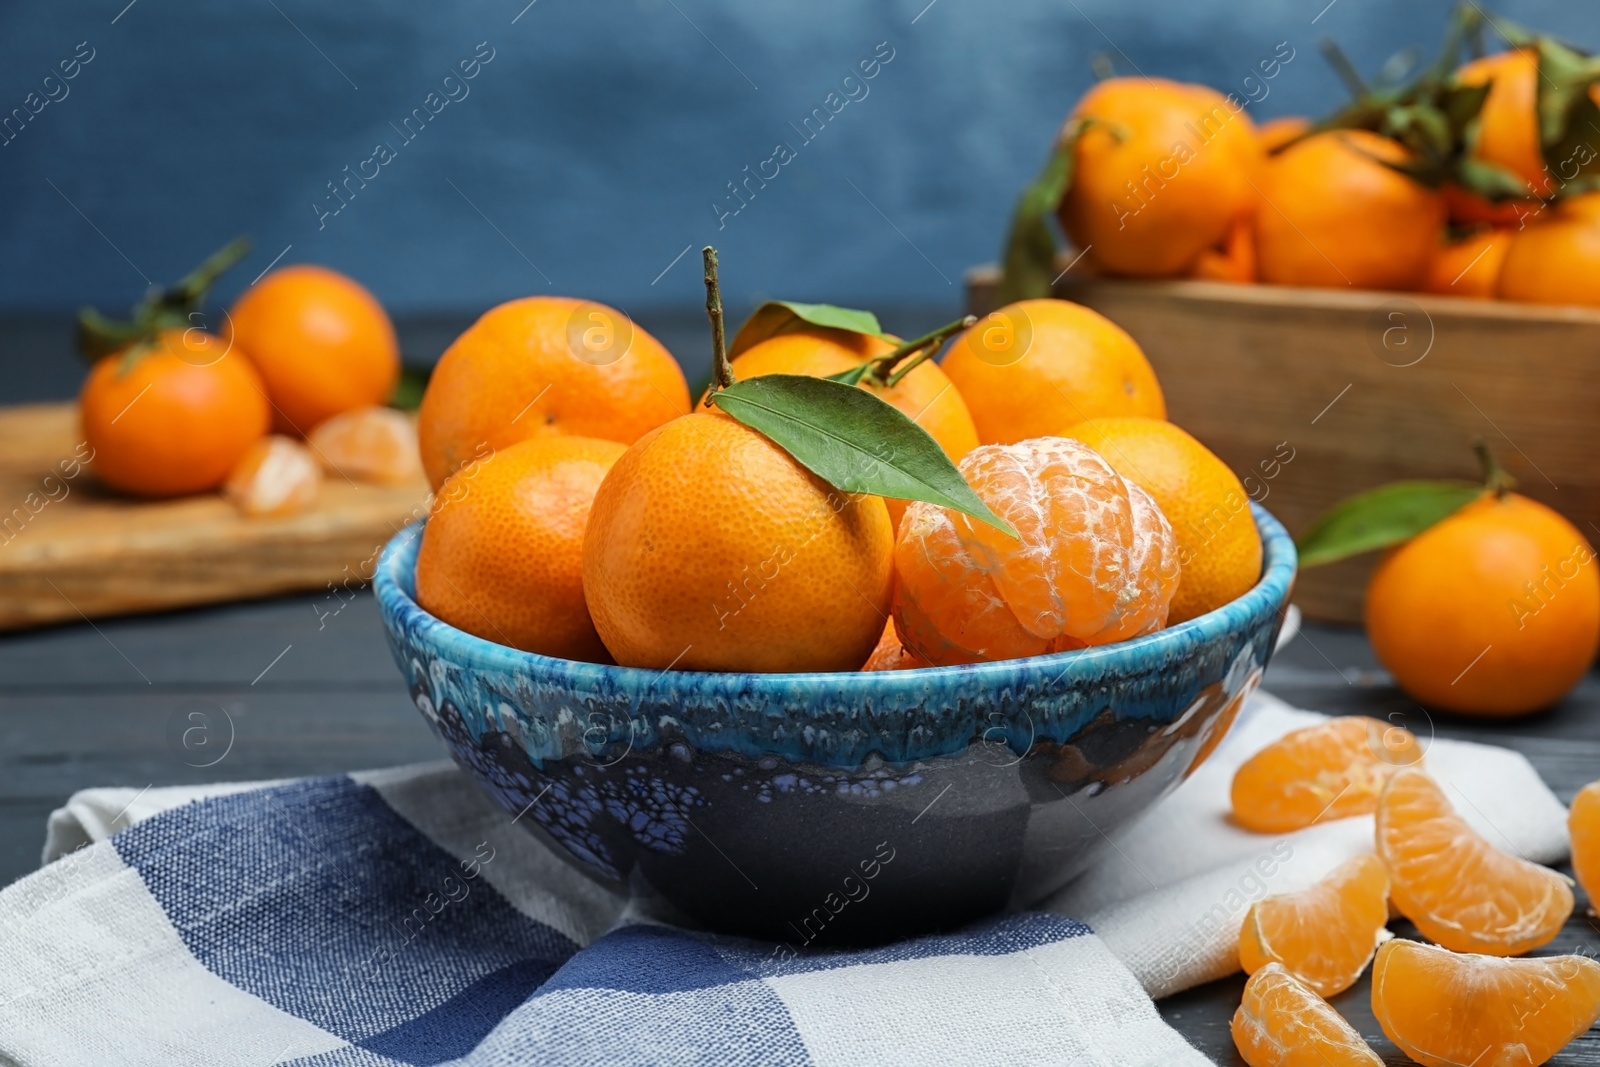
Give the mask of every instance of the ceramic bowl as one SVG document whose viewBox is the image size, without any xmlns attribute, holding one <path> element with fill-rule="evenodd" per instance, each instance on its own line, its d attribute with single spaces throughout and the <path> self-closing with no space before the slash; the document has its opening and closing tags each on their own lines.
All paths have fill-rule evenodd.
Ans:
<svg viewBox="0 0 1600 1067">
<path fill-rule="evenodd" d="M 516 650 L 469 635 L 430 615 L 415 602 L 414 571 L 420 524 L 397 534 L 380 559 L 374 584 L 393 652 L 418 707 L 459 764 L 506 809 L 590 876 L 619 889 L 652 894 L 708 928 L 769 938 L 796 952 L 813 943 L 870 943 L 950 927 L 1003 908 L 1028 906 L 1051 893 L 1090 863 L 1116 834 L 1188 775 L 1220 740 L 1269 660 L 1293 584 L 1297 557 L 1290 537 L 1269 512 L 1251 505 L 1264 545 L 1263 576 L 1245 596 L 1203 616 L 1121 644 L 1013 661 L 876 673 L 754 674 L 645 670 L 562 660 Z"/>
</svg>

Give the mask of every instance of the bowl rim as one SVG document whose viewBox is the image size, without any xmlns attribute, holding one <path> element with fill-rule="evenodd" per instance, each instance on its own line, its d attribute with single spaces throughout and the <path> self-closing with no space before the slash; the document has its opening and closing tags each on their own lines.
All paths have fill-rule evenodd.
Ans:
<svg viewBox="0 0 1600 1067">
<path fill-rule="evenodd" d="M 767 689 L 848 685 L 865 697 L 946 681 L 1015 683 L 1018 671 L 1057 673 L 1057 682 L 1069 674 L 1104 675 L 1105 668 L 1129 661 L 1144 662 L 1182 653 L 1240 629 L 1269 612 L 1277 613 L 1280 626 L 1297 573 L 1297 551 L 1286 529 L 1268 510 L 1252 500 L 1248 505 L 1263 542 L 1262 574 L 1249 591 L 1209 612 L 1147 635 L 1105 645 L 1014 659 L 890 671 L 770 672 L 672 671 L 674 683 L 745 693 Z M 585 662 L 544 655 L 489 641 L 457 628 L 426 611 L 414 596 L 415 562 L 426 518 L 404 527 L 383 546 L 372 582 L 386 628 L 411 633 L 429 630 L 428 640 L 449 646 L 451 660 L 471 669 L 534 675 L 545 681 L 588 689 L 600 684 L 633 689 L 649 688 L 671 670 Z"/>
</svg>

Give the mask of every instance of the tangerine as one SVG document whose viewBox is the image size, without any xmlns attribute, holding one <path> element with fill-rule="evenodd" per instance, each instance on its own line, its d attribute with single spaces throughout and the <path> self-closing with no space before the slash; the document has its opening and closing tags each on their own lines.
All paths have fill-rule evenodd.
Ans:
<svg viewBox="0 0 1600 1067">
<path fill-rule="evenodd" d="M 617 310 L 593 302 L 542 296 L 513 300 L 489 310 L 451 344 L 434 369 L 419 410 L 418 429 L 423 466 L 436 490 L 451 473 L 485 450 L 497 450 L 531 437 L 571 434 L 632 444 L 649 431 L 690 410 L 689 389 L 677 362 L 657 340 Z"/>
<path fill-rule="evenodd" d="M 538 438 L 510 445 L 456 472 L 441 486 L 424 527 L 416 565 L 416 595 L 422 607 L 457 628 L 490 641 L 549 656 L 597 662 L 609 659 L 584 604 L 583 549 L 585 530 L 597 489 L 626 447 L 615 442 L 570 435 Z"/>
<path fill-rule="evenodd" d="M 876 671 L 909 669 L 927 667 L 928 663 L 909 650 L 905 648 L 900 639 L 891 616 L 885 623 L 879 642 L 861 669 L 866 672 Z"/>
<path fill-rule="evenodd" d="M 1501 299 L 1541 304 L 1600 306 L 1600 193 L 1589 193 L 1561 201 L 1516 232 L 1505 255 L 1498 280 L 1497 293 Z"/>
<path fill-rule="evenodd" d="M 1514 49 L 1472 60 L 1457 70 L 1453 80 L 1464 87 L 1490 86 L 1475 122 L 1476 131 L 1468 158 L 1501 166 L 1526 183 L 1531 198 L 1495 203 L 1453 184 L 1445 187 L 1445 196 L 1451 219 L 1462 224 L 1491 223 L 1501 225 L 1517 223 L 1527 212 L 1539 209 L 1538 198 L 1552 195 L 1556 188 L 1542 156 L 1538 108 L 1539 53 L 1532 49 Z"/>
<path fill-rule="evenodd" d="M 1389 878 L 1380 858 L 1366 854 L 1346 862 L 1304 891 L 1269 896 L 1251 905 L 1240 931 L 1239 951 L 1242 968 L 1252 974 L 1274 961 L 1320 996 L 1330 998 L 1355 984 L 1387 932 Z"/>
<path fill-rule="evenodd" d="M 1021 657 L 1119 640 L 1160 629 L 1179 581 L 1173 532 L 1153 500 L 1086 445 L 1067 438 L 1041 438 L 1012 445 L 983 445 L 969 454 L 958 467 L 979 498 L 1018 532 L 1016 538 L 964 514 L 924 502 L 914 502 L 906 511 L 895 548 L 894 626 L 908 650 L 928 662 L 940 665 Z"/>
<path fill-rule="evenodd" d="M 1411 153 L 1399 143 L 1365 130 L 1339 130 L 1312 135 L 1269 158 L 1261 183 L 1262 202 L 1255 223 L 1260 279 L 1271 284 L 1413 290 L 1421 283 L 1434 256 L 1445 214 L 1439 196 L 1392 167 L 1410 161 Z"/>
<path fill-rule="evenodd" d="M 942 362 L 943 370 L 965 401 L 982 444 L 1008 444 L 1061 432 L 1071 424 L 1099 416 L 1134 415 L 1165 418 L 1166 404 L 1154 371 L 1140 346 L 1121 328 L 1091 309 L 1063 300 L 1040 299 L 1016 302 L 992 312 L 953 340 Z"/>
<path fill-rule="evenodd" d="M 1312 119 L 1300 116 L 1282 116 L 1265 121 L 1257 128 L 1257 139 L 1264 152 L 1270 155 L 1286 147 L 1309 132 L 1313 126 Z"/>
<path fill-rule="evenodd" d="M 1501 269 L 1515 236 L 1511 230 L 1490 228 L 1438 247 L 1422 285 L 1422 291 L 1438 294 L 1490 299 L 1496 295 Z"/>
<path fill-rule="evenodd" d="M 249 448 L 269 430 L 271 416 L 262 379 L 250 361 L 212 334 L 195 329 L 170 330 L 121 352 L 103 358 L 94 365 L 79 394 L 81 430 L 94 455 L 93 466 L 100 479 L 113 489 L 143 497 L 170 497 L 217 489 Z"/>
<path fill-rule="evenodd" d="M 1202 86 L 1141 77 L 1102 80 L 1080 100 L 1068 120 L 1068 127 L 1086 121 L 1076 139 L 1071 183 L 1058 208 L 1062 227 L 1079 248 L 1092 249 L 1096 263 L 1111 273 L 1142 277 L 1176 276 L 1185 273 L 1204 250 L 1221 244 L 1236 219 L 1251 212 L 1256 195 L 1253 183 L 1261 167 L 1262 153 L 1252 122 L 1237 100 Z"/>
<path fill-rule="evenodd" d="M 325 267 L 298 264 L 271 272 L 242 294 L 232 308 L 224 330 L 260 370 L 272 405 L 274 430 L 302 437 L 324 420 L 344 411 L 384 403 L 393 391 L 400 371 L 398 342 L 390 319 L 373 294 L 352 279 Z"/>
<path fill-rule="evenodd" d="M 1097 450 L 1125 479 L 1145 489 L 1164 513 L 1177 540 L 1179 564 L 1183 577 L 1172 600 L 1169 623 L 1179 623 L 1215 609 L 1245 594 L 1260 578 L 1263 554 L 1261 541 L 1243 484 L 1227 465 L 1181 428 L 1158 418 L 1125 417 L 1093 419 L 1075 424 L 1063 432 Z"/>
<path fill-rule="evenodd" d="M 747 348 L 731 361 L 732 374 L 738 380 L 772 374 L 793 374 L 827 378 L 894 351 L 893 341 L 849 331 L 820 328 L 779 334 Z M 929 433 L 953 462 L 958 462 L 979 443 L 973 420 L 963 399 L 939 365 L 929 359 L 916 364 L 902 379 L 890 387 L 866 377 L 861 385 L 902 412 Z M 906 501 L 884 498 L 891 520 L 897 529 Z"/>
<path fill-rule="evenodd" d="M 1346 716 L 1291 731 L 1250 757 L 1235 773 L 1231 786 L 1232 816 L 1242 827 L 1260 833 L 1281 833 L 1302 829 L 1326 818 L 1336 819 L 1373 812 L 1385 782 L 1402 768 L 1420 763 L 1423 749 L 1410 731 L 1364 716 Z"/>
<path fill-rule="evenodd" d="M 1231 1032 L 1237 1049 L 1249 1067 L 1383 1067 L 1382 1062 L 1354 1028 L 1340 1016 L 1336 1010 L 1279 964 L 1273 961 L 1252 974 L 1245 985 L 1242 1001 L 1231 1022 Z"/>
<path fill-rule="evenodd" d="M 316 460 L 304 444 L 285 435 L 271 434 L 257 440 L 229 474 L 223 488 L 224 494 L 246 518 L 280 518 L 302 513 L 314 506 L 320 492 L 322 477 Z"/>
<path fill-rule="evenodd" d="M 1407 1056 L 1426 1067 L 1538 1067 L 1600 1019 L 1600 964 L 1585 956 L 1572 955 L 1526 959 L 1508 959 L 1454 952 L 1413 941 L 1397 939 L 1380 946 L 1373 965 L 1371 1004 L 1374 1014 L 1387 1037 Z"/>
<path fill-rule="evenodd" d="M 1257 282 L 1259 275 L 1252 218 L 1245 215 L 1234 222 L 1221 249 L 1206 249 L 1190 269 L 1189 276 L 1197 279 L 1227 282 L 1240 284 Z"/>
<path fill-rule="evenodd" d="M 422 477 L 416 430 L 411 418 L 402 412 L 386 407 L 367 407 L 341 413 L 318 425 L 307 437 L 308 443 L 327 471 L 353 480 L 390 484 L 402 484 Z"/>
<path fill-rule="evenodd" d="M 1548 943 L 1558 933 L 1573 909 L 1574 900 L 1568 879 L 1554 871 L 1498 850 L 1469 826 L 1452 808 L 1440 787 L 1422 770 L 1410 768 L 1395 772 L 1380 795 L 1375 815 L 1377 852 L 1390 870 L 1392 902 L 1424 936 L 1453 951 L 1505 956 L 1518 955 Z"/>
<path fill-rule="evenodd" d="M 1486 716 L 1518 715 L 1551 705 L 1572 688 L 1587 672 L 1600 637 L 1600 578 L 1589 543 L 1575 526 L 1546 506 L 1515 493 L 1488 493 L 1383 556 L 1366 589 L 1365 622 L 1376 655 L 1402 689 L 1427 706 Z"/>
<path fill-rule="evenodd" d="M 770 439 L 716 410 L 681 416 L 645 434 L 626 451 L 598 489 L 587 529 L 583 557 L 583 590 L 599 636 L 619 664 L 657 669 L 776 672 L 858 670 L 878 643 L 889 608 L 894 532 L 881 497 L 843 494 L 807 470 Z"/>
</svg>

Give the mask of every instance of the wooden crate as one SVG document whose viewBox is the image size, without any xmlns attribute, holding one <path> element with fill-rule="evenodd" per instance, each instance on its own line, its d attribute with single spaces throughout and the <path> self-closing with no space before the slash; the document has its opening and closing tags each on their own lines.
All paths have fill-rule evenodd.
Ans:
<svg viewBox="0 0 1600 1067">
<path fill-rule="evenodd" d="M 39 404 L 0 410 L 0 630 L 308 590 L 307 616 L 319 605 L 332 612 L 370 577 L 377 550 L 405 524 L 423 515 L 429 489 L 423 478 L 402 486 L 355 485 L 338 478 L 325 479 L 318 505 L 304 514 L 282 519 L 245 519 L 217 493 L 151 503 L 115 496 L 96 483 L 91 469 L 74 461 L 88 453 L 77 434 L 75 408 L 70 404 Z"/>
<path fill-rule="evenodd" d="M 1479 478 L 1471 442 L 1483 437 L 1519 482 L 1519 490 L 1561 511 L 1593 542 L 1600 542 L 1600 310 L 1535 306 L 1416 294 L 1235 285 L 1196 281 L 1134 281 L 1068 275 L 1057 282 L 1056 295 L 1090 306 L 1124 327 L 1144 348 L 1162 382 L 1171 418 L 1208 445 L 1244 479 L 1252 494 L 1298 535 L 1326 506 L 1351 493 L 1400 478 Z M 1310 618 L 1359 623 L 1363 592 L 1373 555 L 1301 573 L 1295 598 Z M 967 274 L 969 305 L 976 314 L 992 309 L 997 271 L 985 266 Z"/>
</svg>

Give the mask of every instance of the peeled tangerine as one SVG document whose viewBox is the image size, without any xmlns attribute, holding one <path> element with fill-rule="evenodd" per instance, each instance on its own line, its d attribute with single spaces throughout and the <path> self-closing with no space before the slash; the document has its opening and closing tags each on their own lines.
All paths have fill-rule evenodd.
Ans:
<svg viewBox="0 0 1600 1067">
<path fill-rule="evenodd" d="M 1241 1004 L 1232 1019 L 1231 1031 L 1237 1049 L 1249 1067 L 1383 1067 L 1382 1061 L 1335 1009 L 1277 963 L 1270 963 L 1254 973 L 1246 984 Z"/>
<path fill-rule="evenodd" d="M 285 517 L 303 512 L 315 504 L 320 489 L 321 473 L 316 460 L 306 446 L 284 435 L 269 435 L 257 441 L 232 470 L 223 488 L 224 495 L 247 517 Z"/>
<path fill-rule="evenodd" d="M 328 473 L 358 481 L 398 484 L 423 478 L 416 429 L 410 417 L 392 408 L 373 406 L 340 413 L 319 424 L 307 437 L 308 443 Z"/>
<path fill-rule="evenodd" d="M 1372 1010 L 1384 1032 L 1404 1054 L 1426 1067 L 1537 1067 L 1600 1019 L 1600 964 L 1586 957 L 1573 955 L 1527 959 L 1504 959 L 1484 955 L 1462 954 L 1408 940 L 1392 940 L 1378 949 L 1372 976 Z"/>
<path fill-rule="evenodd" d="M 1519 955 L 1549 942 L 1560 930 L 1573 910 L 1574 898 L 1567 878 L 1554 871 L 1498 850 L 1456 814 L 1440 787 L 1421 770 L 1410 769 L 1394 774 L 1380 797 L 1375 816 L 1377 852 L 1390 870 L 1392 903 L 1429 939 L 1455 952 L 1477 952 L 1497 956 Z"/>
<path fill-rule="evenodd" d="M 1250 906 L 1240 931 L 1239 951 L 1242 968 L 1251 975 L 1270 963 L 1280 964 L 1320 996 L 1329 998 L 1353 986 L 1387 933 L 1389 878 L 1381 859 L 1369 853 L 1341 865 L 1321 881 L 1300 892 L 1269 896 Z"/>
<path fill-rule="evenodd" d="M 905 649 L 936 665 L 1016 658 L 1122 640 L 1162 628 L 1179 579 L 1176 542 L 1165 516 L 1144 490 L 1120 477 L 1101 456 L 1080 441 L 1045 436 L 1011 445 L 984 445 L 970 452 L 958 466 L 978 496 L 1017 531 L 1018 538 L 961 513 L 924 502 L 912 503 L 901 524 L 894 555 L 897 579 L 893 619 Z"/>
<path fill-rule="evenodd" d="M 1231 798 L 1234 819 L 1245 828 L 1260 833 L 1289 832 L 1307 827 L 1316 822 L 1372 812 L 1386 780 L 1403 767 L 1420 763 L 1423 753 L 1413 733 L 1370 717 L 1348 716 L 1290 732 L 1254 755 L 1239 768 L 1232 781 Z"/>
</svg>

